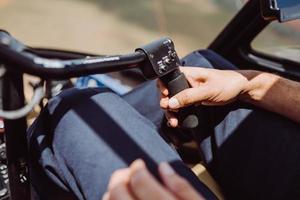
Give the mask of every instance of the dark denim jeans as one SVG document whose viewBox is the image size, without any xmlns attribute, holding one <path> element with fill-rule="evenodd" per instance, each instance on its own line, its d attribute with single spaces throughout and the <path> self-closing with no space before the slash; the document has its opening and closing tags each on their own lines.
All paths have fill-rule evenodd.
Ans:
<svg viewBox="0 0 300 200">
<path fill-rule="evenodd" d="M 52 99 L 28 131 L 28 136 L 31 159 L 31 179 L 34 187 L 41 199 L 80 199 L 99 200 L 106 189 L 111 173 L 116 169 L 128 166 L 136 158 L 144 159 L 152 173 L 157 177 L 157 163 L 164 161 L 170 162 L 177 172 L 188 179 L 198 191 L 202 193 L 207 199 L 215 199 L 214 195 L 203 185 L 183 163 L 177 154 L 161 137 L 162 132 L 160 128 L 163 117 L 163 113 L 158 104 L 159 97 L 154 82 L 150 81 L 121 97 L 104 89 L 70 89 Z M 198 139 L 201 154 L 209 170 L 221 186 L 227 199 L 300 199 L 300 129 L 299 125 L 283 117 L 252 106 L 237 102 L 230 105 L 219 107 L 199 107 L 198 112 L 202 115 Z M 183 65 L 206 67 L 212 67 L 220 69 L 236 69 L 233 65 L 211 51 L 196 51 L 183 59 Z"/>
</svg>

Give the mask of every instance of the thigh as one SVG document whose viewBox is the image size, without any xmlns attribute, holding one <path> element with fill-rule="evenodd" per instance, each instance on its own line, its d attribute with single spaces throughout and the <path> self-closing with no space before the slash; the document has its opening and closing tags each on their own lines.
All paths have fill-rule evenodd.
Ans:
<svg viewBox="0 0 300 200">
<path fill-rule="evenodd" d="M 212 174 L 220 184 L 224 191 L 227 198 L 232 199 L 298 199 L 300 196 L 300 169 L 300 132 L 300 125 L 286 118 L 271 112 L 249 105 L 238 102 L 220 107 L 200 107 L 198 111 L 201 121 L 198 131 L 198 140 L 200 151 L 207 166 Z M 220 56 L 211 51 L 201 50 L 189 55 L 184 59 L 185 65 L 196 66 L 201 66 L 204 57 L 211 65 L 210 67 L 223 70 L 237 70 L 235 66 Z"/>
<path fill-rule="evenodd" d="M 197 129 L 197 138 L 202 156 L 209 170 L 220 184 L 229 199 L 284 199 L 300 196 L 298 188 L 300 187 L 300 153 L 300 126 L 297 124 L 283 117 L 256 107 L 236 102 L 236 103 L 220 107 L 199 107 L 197 112 L 200 118 L 200 125 Z M 134 107 L 147 117 L 154 120 L 155 124 L 160 125 L 159 123 L 163 117 L 163 113 L 158 106 L 158 96 L 154 82 L 147 84 L 136 91 L 128 95 L 130 100 L 134 100 Z M 235 70 L 237 69 L 234 65 L 212 51 L 203 50 L 194 52 L 182 59 L 182 64 L 189 66 Z M 174 132 L 179 131 L 169 128 L 163 128 L 164 132 Z M 152 108 L 145 111 L 148 100 Z M 136 94 L 140 98 L 133 98 Z"/>
<path fill-rule="evenodd" d="M 153 81 L 148 81 L 142 84 L 128 93 L 122 96 L 123 99 L 135 109 L 142 115 L 153 123 L 156 127 L 159 130 L 164 117 L 164 112 L 160 107 L 160 95 L 158 90 L 157 89 L 155 80 L 151 80 Z"/>
<path fill-rule="evenodd" d="M 299 186 L 300 188 L 300 154 L 300 125 L 286 118 L 259 108 L 255 108 L 248 106 L 241 107 L 241 105 L 229 105 L 224 107 L 208 108 L 206 125 L 208 125 L 205 130 L 208 136 L 199 141 L 201 151 L 209 170 L 220 184 L 224 191 L 225 195 L 228 199 L 292 199 L 300 197 Z"/>
<path fill-rule="evenodd" d="M 32 158 L 32 169 L 34 186 L 43 199 L 52 199 L 49 196 L 49 190 L 59 191 L 65 191 L 65 193 L 70 193 L 78 199 L 99 199 L 105 191 L 111 174 L 117 169 L 128 166 L 134 159 L 141 158 L 146 161 L 147 165 L 152 173 L 157 177 L 157 164 L 163 161 L 169 162 L 180 174 L 188 179 L 194 186 L 197 189 L 209 199 L 215 199 L 209 191 L 185 165 L 181 161 L 176 152 L 165 143 L 157 132 L 154 124 L 144 117 L 118 96 L 109 92 L 105 92 L 94 89 L 78 90 L 74 89 L 65 92 L 51 100 L 47 108 L 41 115 L 29 131 L 30 147 L 30 152 L 34 155 Z M 60 188 L 56 190 L 52 189 L 54 187 Z"/>
</svg>

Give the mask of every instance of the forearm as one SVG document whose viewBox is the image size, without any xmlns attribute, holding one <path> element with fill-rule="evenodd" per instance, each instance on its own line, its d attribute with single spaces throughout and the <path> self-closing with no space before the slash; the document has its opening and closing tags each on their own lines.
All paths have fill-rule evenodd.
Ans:
<svg viewBox="0 0 300 200">
<path fill-rule="evenodd" d="M 268 73 L 256 71 L 252 71 L 239 71 L 248 79 L 248 83 L 245 90 L 241 96 L 241 99 L 245 101 L 263 108 L 276 113 L 280 114 L 289 118 L 294 121 L 300 123 L 300 83 L 286 79 L 276 75 Z"/>
</svg>

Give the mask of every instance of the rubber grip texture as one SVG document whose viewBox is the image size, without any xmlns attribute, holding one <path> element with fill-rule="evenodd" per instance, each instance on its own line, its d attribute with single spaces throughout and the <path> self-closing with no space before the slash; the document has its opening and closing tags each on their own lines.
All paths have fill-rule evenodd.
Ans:
<svg viewBox="0 0 300 200">
<path fill-rule="evenodd" d="M 178 118 L 180 128 L 190 129 L 195 128 L 197 127 L 199 123 L 197 115 L 195 113 L 195 106 L 192 105 L 181 109 L 176 113 L 175 113 Z M 172 97 L 178 93 L 186 89 L 190 88 L 189 84 L 184 74 L 180 72 L 180 73 L 177 72 L 175 76 L 172 80 L 166 81 L 164 81 L 169 91 L 170 97 Z"/>
</svg>

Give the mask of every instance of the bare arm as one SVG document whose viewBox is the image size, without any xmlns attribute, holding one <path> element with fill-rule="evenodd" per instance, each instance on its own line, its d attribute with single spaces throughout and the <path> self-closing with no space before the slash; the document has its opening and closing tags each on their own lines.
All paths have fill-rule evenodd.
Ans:
<svg viewBox="0 0 300 200">
<path fill-rule="evenodd" d="M 191 104 L 216 105 L 224 105 L 239 99 L 261 107 L 265 109 L 282 115 L 289 118 L 294 121 L 300 123 L 300 83 L 286 79 L 276 75 L 259 71 L 249 70 L 234 71 L 230 70 L 220 70 L 190 67 L 189 67 L 180 68 L 187 78 L 192 87 L 181 92 L 169 99 L 168 95 L 168 91 L 161 82 L 157 82 L 161 92 L 161 99 L 160 106 L 164 109 L 173 111 Z M 178 125 L 178 121 L 174 115 L 171 112 L 167 112 L 166 115 L 171 126 L 175 127 Z"/>
<path fill-rule="evenodd" d="M 280 114 L 300 123 L 300 83 L 298 82 L 289 80 L 273 74 L 256 71 L 241 71 L 241 74 L 248 78 L 248 82 L 246 92 L 242 94 L 240 98 L 248 102 L 268 110 Z"/>
</svg>

